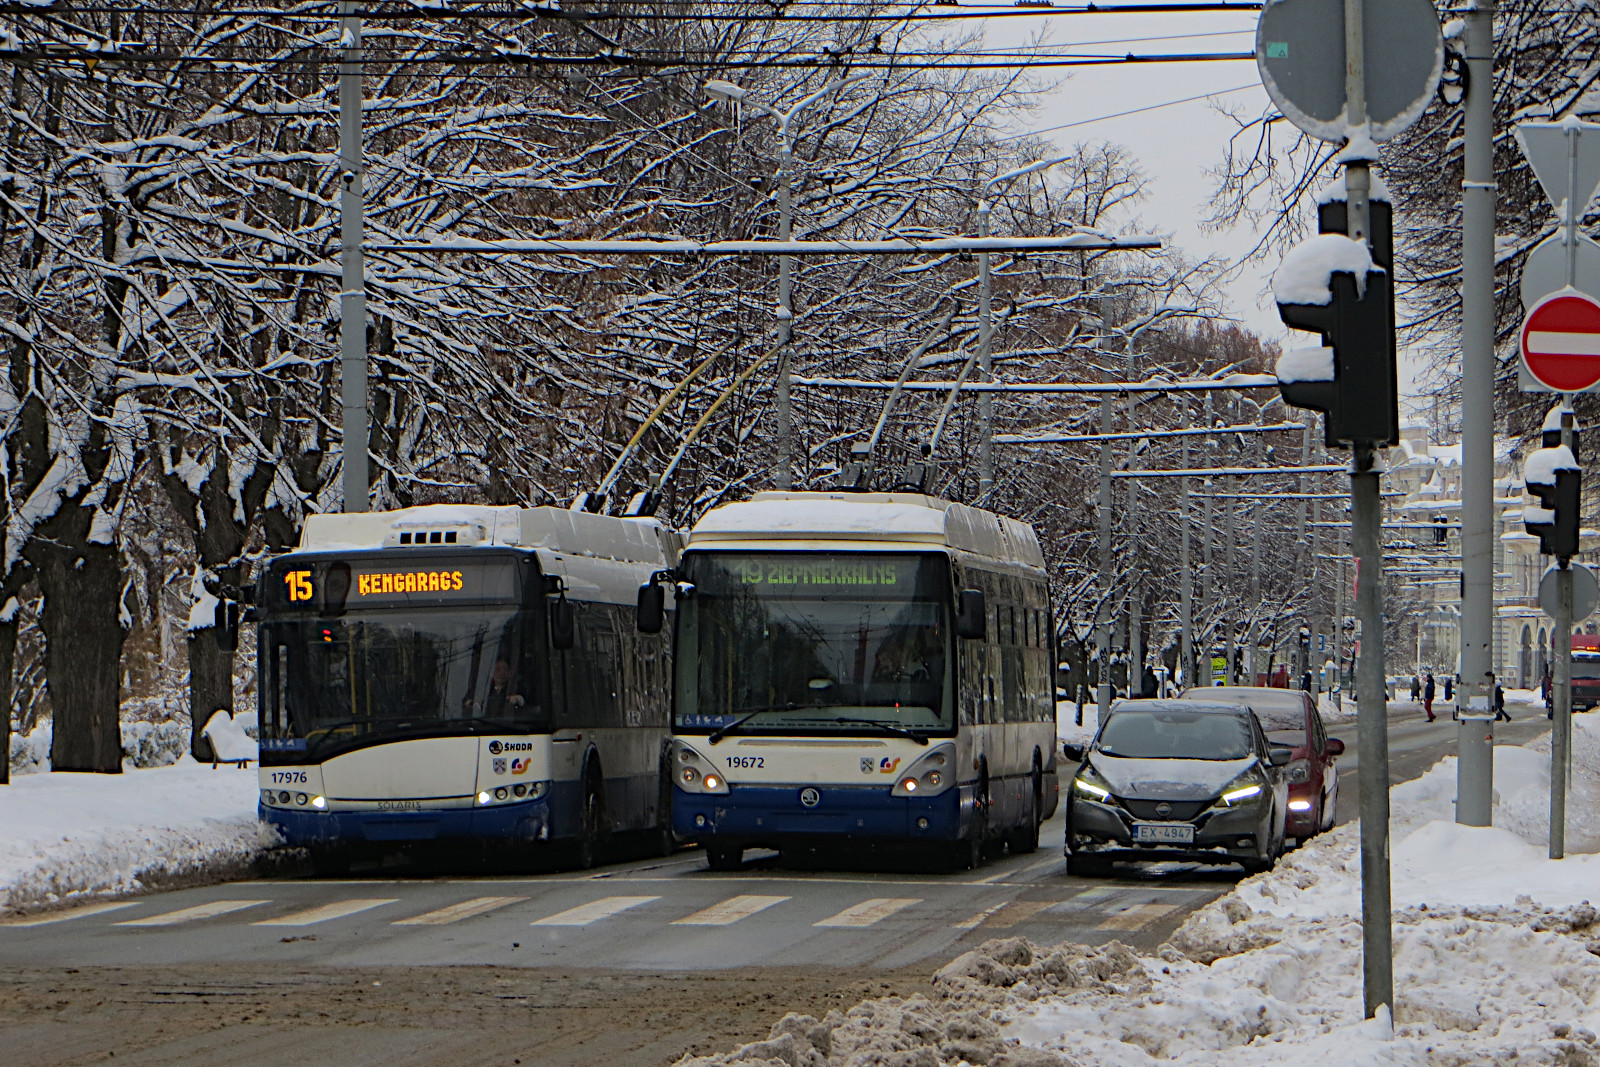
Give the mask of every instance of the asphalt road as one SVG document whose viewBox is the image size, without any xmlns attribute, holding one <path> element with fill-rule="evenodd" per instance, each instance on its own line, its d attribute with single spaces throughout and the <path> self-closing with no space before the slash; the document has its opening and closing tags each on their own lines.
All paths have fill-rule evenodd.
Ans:
<svg viewBox="0 0 1600 1067">
<path fill-rule="evenodd" d="M 1040 943 L 1121 941 L 1147 951 L 1160 943 L 1190 912 L 1231 888 L 1242 871 L 1174 864 L 1123 866 L 1108 880 L 1065 875 L 1060 814 L 1046 826 L 1039 853 L 1001 858 L 974 872 L 935 874 L 904 869 L 874 870 L 874 856 L 805 870 L 753 853 L 739 872 L 711 873 L 698 852 L 615 863 L 595 871 L 501 876 L 401 875 L 388 871 L 337 880 L 287 876 L 161 893 L 0 924 L 0 1029 L 8 1055 L 33 1067 L 102 1061 L 187 1065 L 294 1061 L 299 1064 L 521 1063 L 657 1067 L 690 1050 L 705 1051 L 758 1037 L 791 1007 L 818 1014 L 873 994 L 921 991 L 938 965 L 990 937 L 1020 935 Z M 1391 707 L 1391 776 L 1396 782 L 1414 777 L 1455 748 L 1456 724 L 1428 723 L 1409 704 Z M 1341 764 L 1340 822 L 1355 818 L 1359 757 L 1353 722 L 1330 729 L 1350 747 Z M 1500 726 L 1499 741 L 1521 745 L 1548 726 L 1540 708 L 1512 707 L 1519 721 Z"/>
</svg>

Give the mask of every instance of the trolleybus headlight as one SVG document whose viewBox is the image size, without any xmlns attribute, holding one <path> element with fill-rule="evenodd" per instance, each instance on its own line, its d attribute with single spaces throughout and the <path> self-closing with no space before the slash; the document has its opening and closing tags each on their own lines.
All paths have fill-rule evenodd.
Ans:
<svg viewBox="0 0 1600 1067">
<path fill-rule="evenodd" d="M 716 769 L 716 765 L 684 742 L 675 740 L 673 744 L 675 749 L 675 761 L 680 767 L 677 776 L 678 787 L 688 793 L 701 794 L 710 793 L 725 794 L 729 792 L 729 785 Z"/>
<path fill-rule="evenodd" d="M 692 785 L 698 781 L 700 777 L 699 773 L 692 767 L 685 767 L 681 773 L 681 778 L 684 783 Z"/>
<path fill-rule="evenodd" d="M 503 787 L 497 787 L 494 791 L 494 798 L 499 801 L 503 801 L 507 799 L 509 795 L 509 792 L 507 788 L 502 786 Z"/>
<path fill-rule="evenodd" d="M 304 793 L 298 793 L 295 797 L 295 801 L 297 805 L 302 806 L 306 805 L 309 800 L 309 796 Z"/>
<path fill-rule="evenodd" d="M 280 791 L 278 796 L 279 803 L 286 805 L 290 803 L 291 797 L 289 791 Z"/>
<path fill-rule="evenodd" d="M 714 775 L 707 775 L 704 780 L 704 785 L 707 790 L 716 790 L 721 783 L 718 777 Z"/>
<path fill-rule="evenodd" d="M 948 787 L 946 776 L 939 770 L 954 763 L 954 745 L 946 744 L 934 748 L 913 762 L 906 770 L 890 792 L 892 796 L 905 797 L 915 794 L 921 796 L 935 794 Z"/>
<path fill-rule="evenodd" d="M 485 805 L 489 804 L 492 798 L 490 793 L 487 791 L 478 792 L 477 798 L 478 804 Z"/>
<path fill-rule="evenodd" d="M 520 798 L 526 795 L 527 791 L 527 786 L 523 783 L 518 783 L 512 787 L 512 791 L 515 796 Z"/>
<path fill-rule="evenodd" d="M 321 795 L 312 797 L 311 806 L 319 810 L 324 810 L 327 806 L 327 800 Z"/>
<path fill-rule="evenodd" d="M 274 803 L 275 799 L 275 793 L 269 790 L 262 792 L 262 799 L 263 803 L 270 805 Z"/>
</svg>

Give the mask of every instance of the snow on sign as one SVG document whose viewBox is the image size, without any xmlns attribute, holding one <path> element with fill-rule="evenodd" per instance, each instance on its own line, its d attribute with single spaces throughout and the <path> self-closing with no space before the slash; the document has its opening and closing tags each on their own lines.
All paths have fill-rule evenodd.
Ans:
<svg viewBox="0 0 1600 1067">
<path fill-rule="evenodd" d="M 1520 345 L 1524 366 L 1529 374 L 1545 387 L 1558 392 L 1583 392 L 1600 384 L 1600 302 L 1574 289 L 1566 289 L 1549 295 L 1540 301 L 1528 312 L 1522 328 Z"/>
</svg>

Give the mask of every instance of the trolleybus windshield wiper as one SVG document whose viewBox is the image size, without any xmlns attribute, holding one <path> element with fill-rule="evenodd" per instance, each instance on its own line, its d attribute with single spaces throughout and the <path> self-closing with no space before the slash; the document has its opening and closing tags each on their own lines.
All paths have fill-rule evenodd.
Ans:
<svg viewBox="0 0 1600 1067">
<path fill-rule="evenodd" d="M 745 723 L 762 714 L 777 711 L 796 710 L 802 706 L 792 702 L 770 705 L 749 709 L 737 709 L 741 711 L 748 711 L 741 718 L 718 728 L 708 735 L 708 744 L 714 745 L 720 742 L 725 736 L 736 731 Z"/>
<path fill-rule="evenodd" d="M 833 721 L 840 724 L 852 724 L 876 727 L 894 735 L 906 737 L 923 746 L 929 745 L 928 738 L 919 732 L 878 720 L 843 717 L 836 717 Z"/>
</svg>

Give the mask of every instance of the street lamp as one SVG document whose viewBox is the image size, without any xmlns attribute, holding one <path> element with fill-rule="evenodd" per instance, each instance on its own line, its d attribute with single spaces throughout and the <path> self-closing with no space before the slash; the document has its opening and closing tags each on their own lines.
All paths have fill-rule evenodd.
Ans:
<svg viewBox="0 0 1600 1067">
<path fill-rule="evenodd" d="M 980 279 L 980 339 L 979 364 L 984 381 L 992 380 L 992 333 L 990 260 L 988 251 L 979 251 Z M 979 393 L 978 405 L 981 431 L 979 446 L 979 496 L 980 502 L 992 489 L 994 478 L 993 437 L 993 393 Z M 990 192 L 993 187 L 1044 170 L 1074 156 L 1060 156 L 1034 162 L 984 181 L 976 209 L 980 239 L 990 237 Z"/>
<path fill-rule="evenodd" d="M 779 241 L 788 242 L 792 238 L 791 221 L 792 205 L 790 175 L 793 158 L 793 140 L 790 130 L 792 120 L 804 109 L 849 86 L 869 79 L 872 75 L 860 74 L 831 82 L 785 111 L 779 111 L 750 97 L 748 90 L 734 83 L 717 79 L 707 81 L 703 87 L 707 97 L 732 104 L 740 104 L 775 120 L 780 144 L 780 160 L 777 177 L 780 220 Z M 783 253 L 779 257 L 779 295 L 777 311 L 777 344 L 780 350 L 777 378 L 777 432 L 779 443 L 775 481 L 779 490 L 792 489 L 793 422 L 792 418 L 789 343 L 792 339 L 791 256 Z"/>
</svg>

